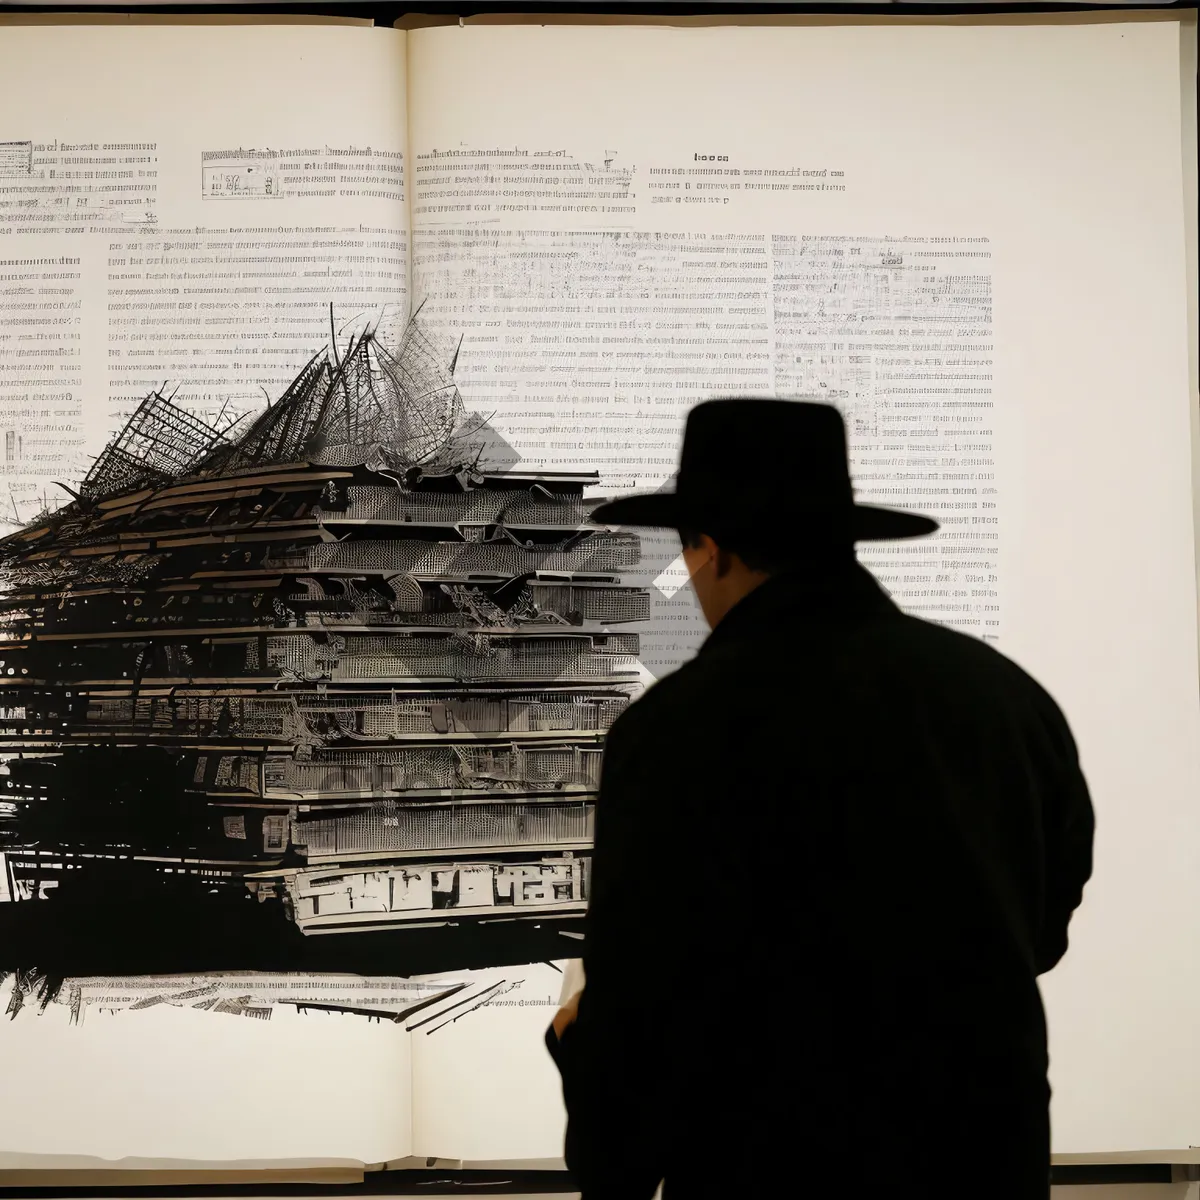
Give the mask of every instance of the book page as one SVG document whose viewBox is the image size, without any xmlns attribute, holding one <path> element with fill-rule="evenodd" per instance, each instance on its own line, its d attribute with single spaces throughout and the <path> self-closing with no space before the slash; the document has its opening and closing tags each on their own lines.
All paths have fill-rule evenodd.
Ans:
<svg viewBox="0 0 1200 1200">
<path fill-rule="evenodd" d="M 17 528 L 47 506 L 58 480 L 75 487 L 105 442 L 143 398 L 161 388 L 203 421 L 235 422 L 275 399 L 330 335 L 330 305 L 340 329 L 367 318 L 380 321 L 385 332 L 407 316 L 404 32 L 321 26 L 182 26 L 6 28 L 0 46 L 0 279 L 0 405 L 3 532 Z"/>
<path fill-rule="evenodd" d="M 405 35 L 388 29 L 274 26 L 6 27 L 0 34 L 0 528 L 6 534 L 67 497 L 129 414 L 156 391 L 205 427 L 231 429 L 274 401 L 331 335 L 368 320 L 382 331 L 407 317 Z M 315 1001 L 301 1009 L 242 984 L 197 979 L 139 991 L 137 980 L 90 982 L 78 1005 L 30 1000 L 14 1020 L 0 1020 L 0 1053 L 8 1078 L 22 1081 L 0 1100 L 0 1151 L 23 1155 L 82 1155 L 111 1160 L 381 1161 L 409 1153 L 408 1038 L 389 1016 L 351 1015 Z M 0 841 L 0 910 L 36 913 L 43 886 L 28 887 L 10 841 Z M 379 993 L 346 1001 L 344 985 L 315 981 L 307 997 L 371 1008 Z M 41 969 L 46 963 L 7 960 L 0 950 L 0 973 Z M 159 920 L 155 940 L 171 937 L 170 923 Z M 0 805 L 6 839 L 13 805 Z M 100 887 L 91 909 L 107 903 Z"/>
<path fill-rule="evenodd" d="M 449 28 L 410 33 L 413 294 L 460 344 L 456 375 L 467 404 L 490 417 L 524 465 L 600 471 L 604 494 L 664 487 L 675 469 L 683 419 L 693 404 L 718 394 L 826 398 L 845 413 L 859 498 L 933 514 L 943 528 L 930 540 L 860 547 L 860 556 L 906 611 L 987 640 L 1032 672 L 1060 702 L 1074 728 L 1098 813 L 1096 866 L 1065 962 L 1044 982 L 1050 1021 L 1056 1152 L 1190 1146 L 1199 1137 L 1200 1089 L 1186 1066 L 1200 1046 L 1192 1002 L 1200 970 L 1186 949 L 1200 933 L 1200 889 L 1192 865 L 1200 771 L 1178 24 L 1167 22 L 984 27 L 923 26 L 789 29 Z M 641 661 L 655 675 L 674 669 L 705 636 L 670 537 L 643 537 L 655 606 L 641 636 Z"/>
<path fill-rule="evenodd" d="M 565 1125 L 559 1075 L 544 1045 L 543 1036 L 558 1007 L 565 962 L 532 964 L 468 972 L 469 987 L 449 1003 L 407 1022 L 410 1031 L 413 1084 L 413 1154 L 460 1160 L 466 1165 L 499 1160 L 548 1160 L 561 1163 Z"/>
<path fill-rule="evenodd" d="M 77 1156 L 112 1161 L 134 1158 L 155 1160 L 127 1165 L 160 1170 L 172 1165 L 321 1165 L 337 1159 L 367 1164 L 409 1154 L 411 1097 L 408 1035 L 398 1023 L 294 1004 L 277 1004 L 241 1012 L 233 1005 L 216 1012 L 191 1004 L 160 1003 L 122 1011 L 131 986 L 120 980 L 107 980 L 106 995 L 79 1018 L 68 1005 L 51 1003 L 42 1013 L 33 1006 L 10 1016 L 11 989 L 1 991 L 0 1047 L 7 1078 L 21 1082 L 0 1101 L 0 1169 L 45 1168 Z M 262 980 L 243 983 L 243 994 L 260 997 Z M 322 994 L 333 999 L 340 993 L 327 985 Z"/>
</svg>

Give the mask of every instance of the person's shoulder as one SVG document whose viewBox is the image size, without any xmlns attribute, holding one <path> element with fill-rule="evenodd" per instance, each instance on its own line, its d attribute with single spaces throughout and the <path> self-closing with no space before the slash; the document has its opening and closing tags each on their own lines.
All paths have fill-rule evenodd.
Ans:
<svg viewBox="0 0 1200 1200">
<path fill-rule="evenodd" d="M 705 656 L 699 656 L 684 663 L 672 671 L 650 682 L 619 716 L 611 728 L 609 737 L 617 733 L 626 735 L 659 729 L 665 724 L 680 720 L 687 720 L 708 704 L 707 698 L 711 685 L 711 665 Z"/>
<path fill-rule="evenodd" d="M 682 664 L 673 670 L 651 681 L 621 717 L 626 721 L 647 719 L 662 711 L 687 702 L 704 674 L 700 658 L 694 658 Z"/>
<path fill-rule="evenodd" d="M 901 614 L 896 633 L 910 644 L 926 663 L 941 663 L 1004 690 L 1037 710 L 1053 723 L 1065 725 L 1065 719 L 1059 706 L 1044 685 L 1027 670 L 993 643 L 973 634 L 909 614 Z"/>
</svg>

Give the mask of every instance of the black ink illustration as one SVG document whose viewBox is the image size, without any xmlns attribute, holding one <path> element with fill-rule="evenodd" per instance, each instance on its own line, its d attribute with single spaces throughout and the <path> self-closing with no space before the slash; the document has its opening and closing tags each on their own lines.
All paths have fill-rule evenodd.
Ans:
<svg viewBox="0 0 1200 1200">
<path fill-rule="evenodd" d="M 55 980 L 41 971 L 0 972 L 0 994 L 6 994 L 5 1015 L 14 1019 L 27 1009 L 41 1015 L 53 1004 L 67 1008 L 72 1025 L 83 1023 L 91 1011 L 103 1015 L 168 1007 L 268 1020 L 280 1009 L 292 1008 L 301 1013 L 322 1013 L 361 1016 L 377 1022 L 408 1023 L 420 1014 L 436 1011 L 476 985 L 433 978 L 369 977 L 347 975 L 232 972 L 196 975 L 180 974 L 126 977 L 77 977 Z"/>
<path fill-rule="evenodd" d="M 216 971 L 337 971 L 398 976 L 569 956 L 587 900 L 589 851 L 604 732 L 639 690 L 639 623 L 649 618 L 649 591 L 628 581 L 640 555 L 636 536 L 586 524 L 590 472 L 523 471 L 488 424 L 468 414 L 453 377 L 457 349 L 439 347 L 417 310 L 393 354 L 370 328 L 313 356 L 279 398 L 246 423 L 209 424 L 160 391 L 148 396 L 72 492 L 72 502 L 0 540 L 3 581 L 0 680 L 0 967 L 56 977 Z"/>
<path fill-rule="evenodd" d="M 33 148 L 33 141 L 0 141 L 0 177 L 15 178 L 32 176 Z"/>
</svg>

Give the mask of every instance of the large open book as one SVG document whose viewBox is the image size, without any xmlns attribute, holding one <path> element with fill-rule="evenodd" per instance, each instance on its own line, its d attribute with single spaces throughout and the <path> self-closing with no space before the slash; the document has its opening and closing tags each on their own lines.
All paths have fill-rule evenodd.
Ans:
<svg viewBox="0 0 1200 1200">
<path fill-rule="evenodd" d="M 904 609 L 994 643 L 1045 682 L 1072 720 L 1099 814 L 1098 868 L 1066 962 L 1047 982 L 1059 1152 L 1178 1149 L 1200 1142 L 1200 1083 L 1164 1065 L 1196 1042 L 1200 885 L 1192 866 L 1200 775 L 1192 483 L 1194 131 L 1181 119 L 1181 24 L 1143 21 L 750 25 L 738 28 L 496 23 L 392 31 L 345 23 L 0 25 L 0 584 L 0 784 L 0 1060 L 13 1080 L 0 1103 L 0 1150 L 41 1166 L 70 1157 L 162 1163 L 558 1162 L 565 1118 L 542 1036 L 580 946 L 604 731 L 627 703 L 694 652 L 705 633 L 671 539 L 588 525 L 596 497 L 669 484 L 686 411 L 714 394 L 826 399 L 845 413 L 859 496 L 938 516 L 937 537 L 860 552 Z M 731 798 L 728 863 L 646 862 L 646 915 L 668 939 L 717 871 L 735 877 L 751 921 L 759 865 L 738 859 L 738 823 L 754 820 L 753 798 Z M 697 1001 L 739 1012 L 738 980 L 698 965 Z M 730 482 L 789 469 L 789 447 L 765 444 L 754 460 L 729 462 Z M 784 944 L 775 962 L 743 964 L 760 991 L 793 975 Z M 656 981 L 630 979 L 652 1008 Z M 763 746 L 786 773 L 788 747 Z"/>
</svg>

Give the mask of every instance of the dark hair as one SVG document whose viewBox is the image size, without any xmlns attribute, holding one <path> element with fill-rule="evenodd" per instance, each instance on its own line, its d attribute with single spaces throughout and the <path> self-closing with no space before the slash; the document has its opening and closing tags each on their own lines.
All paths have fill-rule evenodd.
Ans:
<svg viewBox="0 0 1200 1200">
<path fill-rule="evenodd" d="M 844 539 L 779 539 L 765 540 L 753 534 L 709 534 L 721 549 L 737 556 L 750 570 L 772 575 L 800 569 L 855 561 L 854 542 Z M 684 548 L 699 547 L 704 530 L 681 527 L 677 530 Z"/>
</svg>

